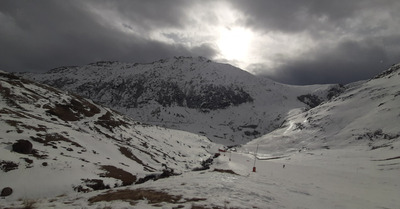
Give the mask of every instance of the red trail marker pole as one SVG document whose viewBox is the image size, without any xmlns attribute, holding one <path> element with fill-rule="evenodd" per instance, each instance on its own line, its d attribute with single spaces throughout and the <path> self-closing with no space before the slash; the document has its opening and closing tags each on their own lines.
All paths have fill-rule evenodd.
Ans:
<svg viewBox="0 0 400 209">
<path fill-rule="evenodd" d="M 255 167 L 256 163 L 258 149 L 258 145 L 257 143 L 256 153 L 255 151 L 254 159 L 253 172 L 256 172 L 256 165 Z"/>
</svg>

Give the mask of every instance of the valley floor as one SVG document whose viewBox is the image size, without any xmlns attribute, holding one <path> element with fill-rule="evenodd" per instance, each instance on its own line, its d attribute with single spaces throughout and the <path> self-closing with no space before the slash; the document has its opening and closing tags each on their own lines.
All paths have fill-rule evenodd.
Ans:
<svg viewBox="0 0 400 209">
<path fill-rule="evenodd" d="M 155 181 L 150 181 L 140 185 L 135 185 L 109 191 L 100 191 L 83 194 L 79 193 L 70 194 L 60 197 L 55 197 L 33 200 L 34 206 L 40 208 L 133 208 L 156 208 L 364 208 L 400 208 L 400 155 L 397 149 L 378 150 L 369 150 L 365 147 L 349 147 L 344 149 L 340 149 L 305 151 L 293 153 L 283 156 L 269 156 L 264 153 L 259 153 L 256 163 L 256 172 L 252 172 L 254 160 L 254 155 L 242 149 L 232 153 L 224 153 L 219 157 L 215 159 L 211 169 L 202 171 L 188 172 L 181 175 Z M 6 199 L 0 199 L 0 208 L 7 207 L 19 208 L 30 203 L 26 201 L 11 202 Z M 147 190 L 147 195 L 144 194 L 136 200 L 121 193 L 123 191 L 132 194 Z M 171 200 L 162 200 L 154 195 L 148 195 L 153 192 L 162 191 L 157 194 L 167 196 Z M 94 203 L 89 203 L 89 198 Z M 114 198 L 118 200 L 109 201 Z"/>
</svg>

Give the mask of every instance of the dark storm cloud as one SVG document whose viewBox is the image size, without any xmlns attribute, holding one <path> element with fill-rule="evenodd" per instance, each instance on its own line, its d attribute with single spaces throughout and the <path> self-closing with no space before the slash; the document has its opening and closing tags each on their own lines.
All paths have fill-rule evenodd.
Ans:
<svg viewBox="0 0 400 209">
<path fill-rule="evenodd" d="M 154 28 L 158 28 L 163 27 L 168 28 L 172 27 L 179 28 L 183 27 L 185 24 L 185 10 L 191 5 L 190 1 L 182 0 L 152 0 L 148 1 L 140 0 L 120 0 L 116 1 L 104 0 L 93 0 L 90 1 L 93 6 L 104 9 L 106 11 L 113 11 L 123 18 L 127 21 L 135 25 L 135 28 L 138 27 L 148 31 Z"/>
<path fill-rule="evenodd" d="M 184 14 L 183 8 L 185 1 L 175 1 L 179 5 L 174 7 L 164 1 L 118 1 L 118 5 L 113 1 L 25 1 L 0 1 L 0 45 L 2 49 L 0 53 L 0 69 L 11 71 L 44 71 L 64 65 L 79 65 L 101 60 L 114 60 L 134 62 L 150 62 L 158 59 L 180 55 L 199 55 L 211 57 L 217 52 L 211 47 L 206 45 L 198 46 L 192 49 L 179 44 L 169 44 L 148 38 L 146 33 L 150 27 L 182 27 L 180 19 Z M 103 17 L 95 14 L 96 9 L 99 13 L 111 11 L 110 18 L 114 15 L 119 15 L 114 26 L 107 23 L 107 16 Z M 123 27 L 134 32 L 129 34 L 116 28 Z"/>
<path fill-rule="evenodd" d="M 277 32 L 296 37 L 297 34 L 307 34 L 316 45 L 309 50 L 295 56 L 276 55 L 269 58 L 280 64 L 275 68 L 266 72 L 267 67 L 262 63 L 250 65 L 254 72 L 265 74 L 274 79 L 282 82 L 294 84 L 335 83 L 346 83 L 369 78 L 390 66 L 391 64 L 400 62 L 400 15 L 399 11 L 400 5 L 397 0 L 388 0 L 376 1 L 372 0 L 354 1 L 341 0 L 337 1 L 315 0 L 301 0 L 293 1 L 285 0 L 279 1 L 267 0 L 241 1 L 232 1 L 234 6 L 242 11 L 246 16 L 242 21 L 245 25 L 263 33 Z"/>
<path fill-rule="evenodd" d="M 361 42 L 349 41 L 350 40 L 339 43 L 336 47 L 330 49 L 326 48 L 322 48 L 308 55 L 295 60 L 287 60 L 279 61 L 285 63 L 275 70 L 275 73 L 270 73 L 267 76 L 273 79 L 284 83 L 295 84 L 310 84 L 333 83 L 339 83 L 344 84 L 360 80 L 371 78 L 385 70 L 391 65 L 399 61 L 400 53 L 399 49 L 395 54 L 388 54 L 386 50 L 382 48 L 378 45 L 373 43 L 373 40 L 366 40 Z"/>
<path fill-rule="evenodd" d="M 325 27 L 344 27 L 344 22 L 350 18 L 357 16 L 361 11 L 367 8 L 382 7 L 382 5 L 390 7 L 387 3 L 395 4 L 397 0 L 384 0 L 380 1 L 370 0 L 352 0 L 354 1 L 342 0 L 333 1 L 329 0 L 282 0 L 278 1 L 272 0 L 257 0 L 247 1 L 235 0 L 231 2 L 235 7 L 243 12 L 247 18 L 243 20 L 244 23 L 259 30 L 263 30 L 267 31 L 274 30 L 292 33 L 307 30 L 318 30 Z"/>
</svg>

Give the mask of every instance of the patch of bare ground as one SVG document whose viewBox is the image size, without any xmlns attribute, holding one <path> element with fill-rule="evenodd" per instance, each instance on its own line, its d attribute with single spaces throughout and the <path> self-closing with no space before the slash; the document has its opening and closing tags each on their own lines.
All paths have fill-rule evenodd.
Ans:
<svg viewBox="0 0 400 209">
<path fill-rule="evenodd" d="M 197 205 L 193 205 L 192 204 L 191 209 L 240 209 L 238 208 L 234 208 L 226 206 L 223 207 L 219 206 L 209 206 Z M 257 207 L 252 207 L 255 208 Z"/>
<path fill-rule="evenodd" d="M 236 173 L 232 170 L 230 170 L 226 169 L 228 170 L 222 169 L 217 169 L 217 168 L 212 171 L 214 172 L 227 173 L 235 175 L 240 175 Z"/>
<path fill-rule="evenodd" d="M 88 192 L 100 190 L 110 189 L 110 186 L 104 184 L 103 180 L 99 179 L 81 179 L 83 185 L 73 186 L 74 191 L 79 192 L 87 193 Z"/>
<path fill-rule="evenodd" d="M 65 104 L 55 104 L 54 107 L 47 105 L 43 106 L 43 107 L 48 110 L 46 112 L 59 118 L 65 121 L 76 121 L 80 119 L 82 115 L 86 117 L 91 117 L 96 114 L 100 113 L 100 109 L 98 108 L 94 105 L 87 101 L 83 99 L 78 100 L 76 99 L 72 99 L 69 103 Z"/>
<path fill-rule="evenodd" d="M 54 146 L 56 145 L 55 142 L 62 141 L 67 142 L 76 147 L 83 148 L 81 145 L 67 138 L 60 134 L 56 133 L 51 133 L 53 134 L 44 134 L 46 135 L 40 134 L 36 134 L 40 137 L 31 137 L 32 140 L 43 144 L 46 146 Z"/>
<path fill-rule="evenodd" d="M 52 115 L 56 116 L 61 119 L 65 121 L 75 121 L 79 120 L 79 116 L 78 114 L 73 112 L 73 110 L 69 107 L 71 107 L 70 105 L 62 104 L 55 104 L 55 107 L 52 107 L 49 105 L 42 106 L 47 109 L 48 109 L 46 112 Z"/>
<path fill-rule="evenodd" d="M 19 165 L 11 161 L 0 161 L 0 170 L 4 170 L 2 171 L 7 172 L 13 170 L 18 169 L 18 167 Z"/>
<path fill-rule="evenodd" d="M 42 125 L 38 125 L 38 127 L 33 126 L 25 124 L 22 122 L 14 120 L 6 120 L 5 122 L 9 125 L 16 128 L 16 129 L 18 133 L 22 133 L 23 131 L 24 130 L 20 128 L 23 128 L 29 130 L 35 130 L 37 132 L 45 132 L 47 131 L 47 127 Z"/>
<path fill-rule="evenodd" d="M 151 189 L 137 189 L 133 190 L 129 189 L 124 190 L 112 191 L 92 197 L 87 200 L 92 203 L 103 201 L 109 202 L 116 200 L 128 201 L 131 205 L 135 205 L 138 201 L 143 200 L 147 200 L 149 204 L 156 204 L 164 202 L 169 203 L 179 203 L 183 196 L 177 195 L 172 195 L 165 192 Z"/>
<path fill-rule="evenodd" d="M 27 118 L 24 114 L 23 112 L 19 112 L 11 110 L 7 108 L 4 108 L 0 110 L 0 111 L 1 114 L 5 114 L 16 117 L 21 118 Z"/>
<path fill-rule="evenodd" d="M 185 198 L 185 201 L 190 202 L 196 202 L 208 200 L 205 198 Z"/>
<path fill-rule="evenodd" d="M 105 137 L 109 139 L 113 139 L 113 140 L 121 142 L 121 140 L 119 140 L 116 138 L 110 135 L 103 132 L 97 127 L 95 125 L 94 130 L 96 131 L 100 134 L 104 135 Z"/>
<path fill-rule="evenodd" d="M 43 119 L 43 118 L 29 113 L 23 110 L 19 111 L 15 111 L 7 108 L 4 108 L 0 110 L 0 114 L 6 114 L 10 116 L 10 117 L 17 118 L 33 118 L 40 121 L 44 121 L 46 119 Z M 46 128 L 46 127 L 42 125 L 38 125 L 40 129 L 41 128 Z"/>
<path fill-rule="evenodd" d="M 0 84 L 0 94 L 5 100 L 7 104 L 8 105 L 12 107 L 13 107 L 24 110 L 22 109 L 25 109 L 20 105 L 16 102 L 18 101 L 27 99 L 20 96 L 13 95 L 10 88 L 4 86 Z M 14 85 L 10 83 L 11 82 L 8 82 L 12 85 Z"/>
<path fill-rule="evenodd" d="M 129 124 L 121 120 L 115 119 L 113 118 L 111 113 L 108 110 L 105 114 L 98 118 L 98 119 L 95 123 L 107 129 L 111 132 L 113 133 L 114 131 L 112 130 L 116 127 L 122 126 L 126 126 Z"/>
<path fill-rule="evenodd" d="M 40 151 L 36 149 L 33 149 L 31 153 L 31 155 L 37 159 L 47 159 L 48 157 L 48 155 L 47 154 L 40 154 L 40 152 L 44 153 L 42 152 L 44 151 Z"/>
<path fill-rule="evenodd" d="M 22 131 L 19 127 L 19 124 L 23 124 L 21 122 L 13 120 L 6 120 L 5 122 L 9 125 L 16 128 L 17 133 L 23 133 L 23 129 Z"/>
<path fill-rule="evenodd" d="M 109 165 L 105 165 L 101 166 L 101 169 L 106 171 L 106 173 L 102 174 L 100 174 L 100 177 L 108 177 L 118 179 L 122 181 L 122 186 L 132 185 L 136 180 L 137 179 L 136 176 L 135 176 L 128 172 L 122 169 Z"/>
<path fill-rule="evenodd" d="M 75 95 L 73 96 L 78 97 L 79 101 L 75 99 L 71 100 L 71 104 L 73 105 L 75 111 L 81 112 L 84 116 L 89 117 L 91 117 L 99 113 L 100 113 L 100 109 L 95 105 L 89 102 L 81 97 Z"/>
<path fill-rule="evenodd" d="M 27 163 L 26 168 L 32 168 L 33 167 L 32 163 L 33 165 L 33 160 L 28 158 L 21 158 L 23 157 L 19 158 L 22 159 Z"/>
<path fill-rule="evenodd" d="M 192 204 L 191 209 L 224 209 L 222 207 L 218 207 L 216 206 L 212 207 L 200 205 L 193 205 Z"/>
<path fill-rule="evenodd" d="M 123 155 L 132 160 L 133 160 L 139 164 L 143 166 L 145 171 L 154 171 L 157 170 L 143 163 L 143 161 L 142 161 L 133 154 L 130 149 L 126 147 L 121 146 L 120 145 L 119 150 Z"/>
<path fill-rule="evenodd" d="M 141 149 L 134 145 L 132 145 L 132 149 L 133 148 L 137 150 L 150 156 L 152 160 L 156 162 L 156 163 L 160 163 L 155 157 L 153 154 L 143 149 Z M 163 154 L 165 158 L 166 157 L 170 157 L 172 159 L 170 156 L 165 153 L 164 153 L 160 150 L 156 149 L 158 148 L 152 147 L 153 150 L 157 152 L 154 152 L 154 154 L 157 154 L 158 152 Z"/>
</svg>

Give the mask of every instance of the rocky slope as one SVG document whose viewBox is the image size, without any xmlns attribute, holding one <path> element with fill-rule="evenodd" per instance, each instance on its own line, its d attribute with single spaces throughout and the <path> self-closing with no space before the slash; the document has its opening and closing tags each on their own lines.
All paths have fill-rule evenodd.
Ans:
<svg viewBox="0 0 400 209">
<path fill-rule="evenodd" d="M 73 192 L 86 192 L 129 185 L 137 183 L 139 179 L 149 174 L 160 173 L 167 169 L 173 173 L 181 173 L 200 166 L 201 161 L 209 157 L 208 149 L 212 144 L 204 137 L 190 133 L 142 124 L 102 106 L 96 104 L 79 96 L 61 91 L 46 85 L 40 84 L 0 71 L 0 190 L 4 190 L 8 200 L 23 198 L 52 197 Z M 10 188 L 13 193 L 9 196 Z"/>
</svg>

